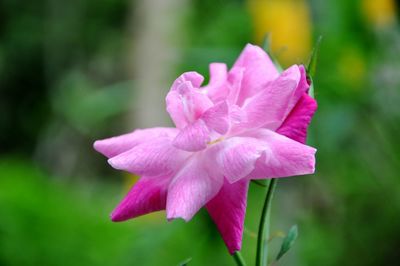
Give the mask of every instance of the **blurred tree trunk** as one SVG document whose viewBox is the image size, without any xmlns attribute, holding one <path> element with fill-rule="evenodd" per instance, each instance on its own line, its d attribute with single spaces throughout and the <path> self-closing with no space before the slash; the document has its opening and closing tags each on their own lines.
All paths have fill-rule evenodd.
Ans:
<svg viewBox="0 0 400 266">
<path fill-rule="evenodd" d="M 183 23 L 188 0 L 141 0 L 132 2 L 133 7 L 129 26 L 131 31 L 130 52 L 128 66 L 129 75 L 135 82 L 136 86 L 130 116 L 129 114 L 130 124 L 133 121 L 135 127 L 165 126 L 170 125 L 170 121 L 165 110 L 165 97 L 174 78 L 176 66 L 182 51 L 181 43 L 184 38 Z"/>
</svg>

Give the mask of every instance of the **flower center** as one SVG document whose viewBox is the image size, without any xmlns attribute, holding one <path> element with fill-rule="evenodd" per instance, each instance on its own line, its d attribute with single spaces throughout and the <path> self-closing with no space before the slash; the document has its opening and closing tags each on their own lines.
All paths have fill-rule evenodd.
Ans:
<svg viewBox="0 0 400 266">
<path fill-rule="evenodd" d="M 207 143 L 208 145 L 212 145 L 222 141 L 224 140 L 224 137 L 220 137 Z"/>
</svg>

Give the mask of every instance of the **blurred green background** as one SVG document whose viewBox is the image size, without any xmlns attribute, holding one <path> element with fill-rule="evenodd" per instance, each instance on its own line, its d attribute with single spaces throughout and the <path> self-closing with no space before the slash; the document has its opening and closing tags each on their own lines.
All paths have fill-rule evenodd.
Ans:
<svg viewBox="0 0 400 266">
<path fill-rule="evenodd" d="M 183 71 L 194 70 L 208 76 L 208 63 L 216 61 L 232 63 L 247 42 L 260 44 L 265 33 L 270 33 L 272 52 L 284 66 L 306 62 L 317 37 L 323 35 L 315 83 L 315 91 L 319 107 L 310 129 L 309 144 L 318 148 L 316 175 L 290 178 L 279 181 L 273 208 L 272 231 L 277 237 L 272 240 L 273 254 L 277 253 L 281 240 L 279 236 L 293 224 L 299 225 L 299 238 L 292 250 L 280 261 L 279 265 L 365 265 L 400 265 L 400 57 L 399 0 L 332 0 L 326 1 L 306 0 L 130 0 L 41 0 L 29 1 L 1 0 L 0 8 L 0 265 L 176 265 L 191 257 L 190 265 L 230 265 L 234 264 L 213 224 L 205 211 L 198 213 L 191 222 L 176 221 L 167 222 L 162 211 L 122 223 L 110 223 L 109 213 L 136 180 L 133 176 L 111 169 L 104 158 L 91 148 L 94 140 L 130 131 L 135 128 L 171 124 L 165 113 L 164 97 L 175 77 Z M 244 256 L 252 266 L 255 256 L 255 236 L 265 190 L 252 184 L 250 190 L 243 245 Z"/>
</svg>

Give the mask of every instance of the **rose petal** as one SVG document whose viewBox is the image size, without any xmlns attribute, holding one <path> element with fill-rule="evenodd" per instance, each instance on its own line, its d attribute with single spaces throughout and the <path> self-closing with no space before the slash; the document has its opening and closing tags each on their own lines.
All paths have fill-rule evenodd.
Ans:
<svg viewBox="0 0 400 266">
<path fill-rule="evenodd" d="M 277 78 L 279 74 L 276 68 L 271 60 L 264 50 L 257 46 L 249 44 L 247 44 L 239 57 L 232 68 L 231 72 L 236 68 L 243 68 L 245 69 L 241 86 L 241 90 L 238 99 L 238 105 L 242 105 L 244 103 L 245 99 L 254 95 L 259 91 L 269 82 Z"/>
<path fill-rule="evenodd" d="M 229 92 L 227 80 L 227 68 L 226 64 L 220 63 L 213 63 L 209 65 L 210 71 L 210 81 L 208 85 L 202 88 L 202 91 L 207 94 L 210 99 L 215 103 L 225 99 L 227 95 Z"/>
<path fill-rule="evenodd" d="M 109 158 L 113 157 L 130 149 L 137 145 L 159 137 L 174 137 L 178 134 L 178 130 L 175 128 L 169 128 L 155 127 L 157 128 L 138 129 L 130 133 L 114 137 L 101 140 L 94 141 L 94 149 Z"/>
<path fill-rule="evenodd" d="M 174 83 L 170 91 L 167 95 L 166 99 L 167 111 L 175 124 L 177 128 L 181 129 L 197 120 L 205 111 L 213 105 L 212 101 L 208 98 L 206 94 L 202 93 L 198 87 L 193 86 L 199 84 L 198 77 L 192 77 L 193 74 L 189 75 L 187 72 L 178 78 Z M 188 74 L 191 80 L 187 80 Z M 195 84 L 191 83 L 195 79 Z"/>
<path fill-rule="evenodd" d="M 255 165 L 255 169 L 249 174 L 249 178 L 254 179 L 275 178 L 309 174 L 315 173 L 315 157 L 316 149 L 298 142 L 272 131 L 265 129 L 260 129 L 252 136 L 256 135 L 261 140 L 268 144 L 268 149 L 265 149 L 261 157 L 257 161 Z"/>
<path fill-rule="evenodd" d="M 188 222 L 193 217 L 196 212 L 218 193 L 223 183 L 223 177 L 214 172 L 215 171 L 206 160 L 208 159 L 200 158 L 202 156 L 198 154 L 190 159 L 174 178 L 169 187 L 167 199 L 167 219 L 169 220 L 177 218 L 181 218 Z"/>
<path fill-rule="evenodd" d="M 317 102 L 305 92 L 294 108 L 277 131 L 280 134 L 297 141 L 302 143 L 306 142 L 307 133 L 307 129 L 315 112 L 317 108 Z"/>
<path fill-rule="evenodd" d="M 306 71 L 304 66 L 303 65 L 299 65 L 298 67 L 300 72 L 300 79 L 297 87 L 289 103 L 288 109 L 291 110 L 292 110 L 304 93 L 307 93 L 309 89 L 310 85 L 308 82 L 307 77 Z"/>
<path fill-rule="evenodd" d="M 228 77 L 228 81 L 230 85 L 230 90 L 228 95 L 227 100 L 231 105 L 235 105 L 238 101 L 239 96 L 242 85 L 243 76 L 245 72 L 245 68 L 241 67 L 236 67 L 231 70 L 230 71 Z"/>
<path fill-rule="evenodd" d="M 177 148 L 182 150 L 194 152 L 195 151 L 199 151 L 205 149 L 207 146 L 207 142 L 210 142 L 209 130 L 204 121 L 200 119 L 194 123 L 188 125 L 177 135 L 173 141 L 173 145 Z"/>
<path fill-rule="evenodd" d="M 216 225 L 228 249 L 231 254 L 241 249 L 245 215 L 246 211 L 247 195 L 249 180 L 241 180 L 233 184 L 229 184 L 226 180 L 221 189 L 215 197 L 207 203 L 206 208 L 212 219 Z"/>
<path fill-rule="evenodd" d="M 112 221 L 123 221 L 153 212 L 165 209 L 166 203 L 167 188 L 170 181 L 170 177 L 166 176 L 159 176 L 157 177 L 143 177 L 139 179 L 139 180 L 114 210 L 111 215 Z"/>
<path fill-rule="evenodd" d="M 277 79 L 270 83 L 261 91 L 246 101 L 243 107 L 244 112 L 247 114 L 247 122 L 241 127 L 248 128 L 255 128 L 263 126 L 268 128 L 274 130 L 281 125 L 284 119 L 289 112 L 289 104 L 299 83 L 301 77 L 299 68 L 295 65 L 284 71 Z"/>
<path fill-rule="evenodd" d="M 204 77 L 198 73 L 193 71 L 189 72 L 186 72 L 184 73 L 175 80 L 171 88 L 171 90 L 178 90 L 180 86 L 181 85 L 186 82 L 190 82 L 193 87 L 198 88 L 199 88 L 204 80 Z"/>
<path fill-rule="evenodd" d="M 254 138 L 246 137 L 233 137 L 216 144 L 210 148 L 210 154 L 214 154 L 218 167 L 222 173 L 231 184 L 245 177 L 253 171 L 256 162 L 266 148 L 266 144 Z"/>
<path fill-rule="evenodd" d="M 204 121 L 209 128 L 219 133 L 220 134 L 224 134 L 228 131 L 229 127 L 229 122 L 228 111 L 229 113 L 228 105 L 226 101 L 224 101 L 217 104 L 210 108 L 203 114 L 201 119 Z"/>
<path fill-rule="evenodd" d="M 171 138 L 163 137 L 158 138 L 136 146 L 133 148 L 108 160 L 109 164 L 116 169 L 123 170 L 140 175 L 145 175 L 152 176 L 172 174 L 184 161 L 189 155 L 189 153 L 175 148 L 171 143 Z"/>
</svg>

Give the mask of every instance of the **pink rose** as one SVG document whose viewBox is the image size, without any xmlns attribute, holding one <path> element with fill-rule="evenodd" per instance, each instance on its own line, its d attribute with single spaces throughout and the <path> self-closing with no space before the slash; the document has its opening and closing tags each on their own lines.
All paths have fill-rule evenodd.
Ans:
<svg viewBox="0 0 400 266">
<path fill-rule="evenodd" d="M 248 44 L 232 68 L 228 71 L 226 65 L 221 63 L 210 64 L 211 79 L 208 85 L 201 87 L 204 78 L 196 72 L 185 72 L 174 82 L 166 98 L 167 109 L 176 127 L 172 128 L 160 128 L 139 129 L 127 134 L 94 142 L 94 148 L 109 158 L 108 162 L 115 168 L 140 175 L 140 179 L 113 212 L 110 217 L 114 221 L 122 221 L 155 211 L 166 210 L 168 220 L 179 218 L 189 221 L 201 207 L 205 206 L 218 228 L 231 254 L 241 249 L 248 186 L 251 179 L 277 178 L 314 173 L 315 166 L 315 149 L 304 144 L 308 126 L 317 106 L 316 101 L 308 95 L 308 84 L 304 67 L 295 65 L 279 73 L 266 53 L 259 47 Z"/>
</svg>

